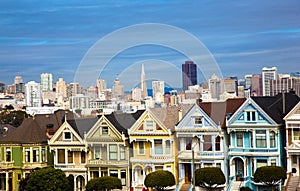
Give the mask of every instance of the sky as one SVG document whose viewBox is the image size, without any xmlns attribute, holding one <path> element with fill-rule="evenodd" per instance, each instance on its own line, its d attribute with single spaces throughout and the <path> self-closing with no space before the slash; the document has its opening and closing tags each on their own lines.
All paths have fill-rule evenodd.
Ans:
<svg viewBox="0 0 300 191">
<path fill-rule="evenodd" d="M 22 75 L 24 83 L 33 80 L 39 82 L 41 73 L 52 73 L 55 81 L 62 77 L 68 83 L 79 80 L 86 87 L 94 85 L 97 78 L 106 79 L 108 88 L 112 86 L 114 79 L 118 78 L 127 90 L 137 86 L 140 80 L 141 64 L 145 65 L 146 80 L 164 80 L 169 87 L 181 87 L 181 65 L 187 60 L 194 60 L 198 67 L 198 82 L 206 81 L 214 71 L 223 77 L 236 76 L 240 78 L 249 73 L 255 74 L 260 73 L 262 68 L 276 66 L 279 73 L 288 73 L 300 70 L 300 0 L 263 0 L 242 1 L 177 0 L 173 1 L 165 0 L 141 1 L 127 0 L 102 1 L 62 0 L 52 1 L 28 0 L 24 1 L 4 0 L 0 2 L 0 82 L 12 85 L 15 75 Z M 136 40 L 141 40 L 140 43 L 131 44 Z M 192 37 L 195 39 L 191 41 L 187 38 Z"/>
</svg>

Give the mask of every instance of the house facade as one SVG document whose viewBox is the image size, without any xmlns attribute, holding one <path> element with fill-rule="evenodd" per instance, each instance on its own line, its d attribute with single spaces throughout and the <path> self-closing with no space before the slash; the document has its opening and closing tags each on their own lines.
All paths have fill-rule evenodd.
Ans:
<svg viewBox="0 0 300 191">
<path fill-rule="evenodd" d="M 174 131 L 175 125 L 178 121 L 178 107 L 166 107 L 168 108 L 151 109 L 153 110 L 147 109 L 131 127 L 128 131 L 130 143 L 132 144 L 132 156 L 130 157 L 131 177 L 131 184 L 134 189 L 140 189 L 144 187 L 144 180 L 146 175 L 157 170 L 167 170 L 173 173 L 176 178 L 177 183 L 177 178 L 176 151 L 174 136 Z"/>
<path fill-rule="evenodd" d="M 223 137 L 225 137 L 221 129 L 220 125 L 218 125 L 203 111 L 199 105 L 195 104 L 184 116 L 176 126 L 175 131 L 176 138 L 178 141 L 178 168 L 179 184 L 180 188 L 183 184 L 189 184 L 193 182 L 194 172 L 197 169 L 204 167 L 219 167 L 226 175 L 226 168 L 224 163 L 225 159 L 224 145 L 225 145 Z"/>
</svg>

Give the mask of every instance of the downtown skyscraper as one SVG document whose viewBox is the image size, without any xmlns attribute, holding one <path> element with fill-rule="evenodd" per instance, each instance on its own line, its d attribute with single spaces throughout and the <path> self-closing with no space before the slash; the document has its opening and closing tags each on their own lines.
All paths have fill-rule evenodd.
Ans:
<svg viewBox="0 0 300 191">
<path fill-rule="evenodd" d="M 183 63 L 182 66 L 182 79 L 183 89 L 184 91 L 188 89 L 189 86 L 192 86 L 197 84 L 197 68 L 196 63 L 195 65 L 193 61 L 185 61 L 184 65 Z"/>
</svg>

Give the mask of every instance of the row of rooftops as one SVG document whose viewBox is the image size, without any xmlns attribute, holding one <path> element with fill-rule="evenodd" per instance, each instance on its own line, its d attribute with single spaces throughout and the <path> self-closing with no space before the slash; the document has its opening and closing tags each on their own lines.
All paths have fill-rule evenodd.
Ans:
<svg viewBox="0 0 300 191">
<path fill-rule="evenodd" d="M 98 121 L 99 117 L 92 118 L 77 118 L 71 111 L 59 110 L 51 114 L 38 114 L 30 118 L 25 118 L 22 124 L 17 128 L 9 127 L 9 132 L 7 132 L 5 136 L 0 136 L 0 143 L 4 144 L 11 143 L 17 144 L 26 143 L 47 143 L 48 140 L 63 123 L 66 120 L 82 138 L 92 127 Z M 284 117 L 300 100 L 298 96 L 292 93 L 286 93 L 282 94 L 279 94 L 273 97 L 250 97 L 255 102 L 278 124 L 284 124 Z M 245 102 L 246 98 L 238 98 L 234 99 L 229 99 L 223 102 L 199 102 L 197 103 L 207 115 L 211 117 L 214 122 L 222 128 L 226 128 L 226 120 L 234 113 L 238 110 L 241 105 Z M 163 108 L 153 108 L 149 109 L 162 124 L 172 132 L 175 132 L 175 127 L 178 123 L 185 115 L 193 105 L 183 105 L 181 106 L 175 106 Z M 128 137 L 128 130 L 146 110 L 139 110 L 134 113 L 130 113 L 114 112 L 105 116 L 109 121 L 118 131 Z M 1 125 L 0 129 L 6 130 L 7 126 Z"/>
</svg>

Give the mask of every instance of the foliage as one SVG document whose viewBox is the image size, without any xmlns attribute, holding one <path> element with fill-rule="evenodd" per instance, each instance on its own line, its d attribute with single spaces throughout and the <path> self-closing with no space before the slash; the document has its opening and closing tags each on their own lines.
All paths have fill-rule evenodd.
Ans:
<svg viewBox="0 0 300 191">
<path fill-rule="evenodd" d="M 221 169 L 217 167 L 204 167 L 206 168 L 201 168 L 196 170 L 195 173 L 195 185 L 198 186 L 205 188 L 208 190 L 212 190 L 216 189 L 219 185 L 225 184 L 225 176 Z"/>
<path fill-rule="evenodd" d="M 105 176 L 101 177 L 92 179 L 89 181 L 88 182 L 86 186 L 86 191 L 103 191 L 107 189 L 107 190 L 116 189 L 121 189 L 122 187 L 121 180 L 116 177 L 108 176 Z"/>
<path fill-rule="evenodd" d="M 16 127 L 20 126 L 24 119 L 29 117 L 31 116 L 24 111 L 19 111 L 21 110 L 15 111 L 5 110 L 0 113 L 0 123 L 3 124 L 9 124 L 15 127 Z"/>
<path fill-rule="evenodd" d="M 277 185 L 284 179 L 286 179 L 286 172 L 284 168 L 279 166 L 262 166 L 264 167 L 257 168 L 254 174 L 254 181 L 259 183 L 263 183 L 264 184 L 272 187 L 272 190 L 274 190 Z"/>
<path fill-rule="evenodd" d="M 155 171 L 147 175 L 144 181 L 144 185 L 148 188 L 153 188 L 157 190 L 157 191 L 161 191 L 166 189 L 166 187 L 175 185 L 175 179 L 174 175 L 170 172 L 169 171 L 157 170 L 159 171 Z"/>
<path fill-rule="evenodd" d="M 242 187 L 241 186 L 240 191 L 253 191 L 251 188 L 247 187 Z"/>
<path fill-rule="evenodd" d="M 69 191 L 73 191 L 74 189 L 74 176 L 71 174 L 67 177 L 69 186 Z"/>
<path fill-rule="evenodd" d="M 62 170 L 58 169 L 55 169 L 51 167 L 48 167 L 37 170 L 31 174 L 30 174 L 26 187 L 26 191 L 41 191 L 39 190 L 48 191 L 64 191 L 69 190 L 68 180 L 65 174 Z"/>
</svg>

